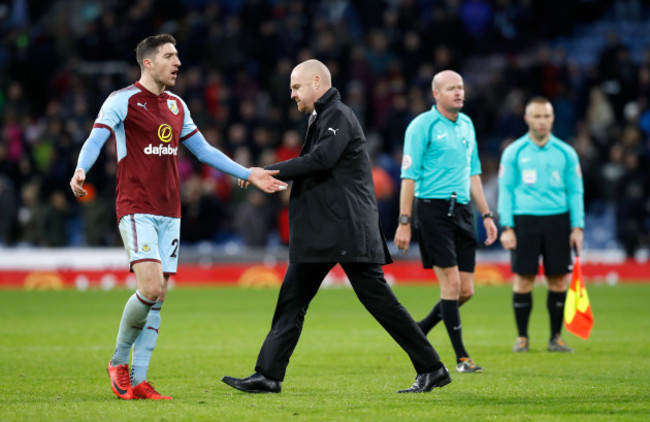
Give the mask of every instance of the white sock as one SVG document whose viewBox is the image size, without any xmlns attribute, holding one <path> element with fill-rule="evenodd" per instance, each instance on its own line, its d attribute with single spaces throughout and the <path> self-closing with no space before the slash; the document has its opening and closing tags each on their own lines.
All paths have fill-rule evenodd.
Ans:
<svg viewBox="0 0 650 422">
<path fill-rule="evenodd" d="M 126 303 L 121 320 L 117 338 L 115 351 L 111 360 L 112 364 L 116 366 L 128 363 L 130 350 L 137 337 L 141 333 L 150 309 L 154 303 L 146 299 L 143 295 L 136 291 L 129 299 Z"/>
<path fill-rule="evenodd" d="M 160 311 L 162 306 L 162 302 L 156 302 L 151 308 L 148 314 L 146 322 L 143 329 L 135 341 L 133 348 L 133 354 L 131 374 L 131 382 L 134 387 L 147 380 L 147 373 L 152 354 L 157 342 L 159 331 L 161 324 L 161 318 Z"/>
</svg>

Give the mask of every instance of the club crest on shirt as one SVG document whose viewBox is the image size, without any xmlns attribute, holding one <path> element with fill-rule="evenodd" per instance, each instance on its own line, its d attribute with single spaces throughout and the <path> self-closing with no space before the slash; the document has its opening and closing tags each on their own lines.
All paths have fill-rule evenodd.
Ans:
<svg viewBox="0 0 650 422">
<path fill-rule="evenodd" d="M 176 100 L 172 100 L 168 99 L 167 102 L 168 107 L 173 114 L 178 115 L 179 111 Z"/>
<path fill-rule="evenodd" d="M 142 248 L 143 252 L 149 252 L 151 249 L 149 245 L 148 244 L 144 244 Z"/>
</svg>

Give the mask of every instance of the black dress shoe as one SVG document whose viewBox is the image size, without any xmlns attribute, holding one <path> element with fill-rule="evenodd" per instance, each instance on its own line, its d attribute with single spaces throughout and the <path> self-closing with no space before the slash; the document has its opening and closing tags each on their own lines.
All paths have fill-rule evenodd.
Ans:
<svg viewBox="0 0 650 422">
<path fill-rule="evenodd" d="M 445 366 L 442 366 L 441 368 L 433 372 L 418 374 L 412 387 L 408 389 L 398 391 L 398 393 L 420 393 L 429 392 L 436 387 L 442 387 L 448 384 L 452 381 L 449 372 Z"/>
<path fill-rule="evenodd" d="M 281 382 L 276 380 L 269 379 L 260 373 L 256 373 L 246 378 L 237 378 L 225 376 L 220 380 L 228 385 L 239 390 L 249 393 L 281 393 Z"/>
</svg>

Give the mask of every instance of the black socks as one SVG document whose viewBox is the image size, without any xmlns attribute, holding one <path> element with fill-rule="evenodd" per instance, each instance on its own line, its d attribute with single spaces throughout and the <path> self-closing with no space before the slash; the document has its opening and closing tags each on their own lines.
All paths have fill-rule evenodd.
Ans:
<svg viewBox="0 0 650 422">
<path fill-rule="evenodd" d="M 557 292 L 549 291 L 547 298 L 547 306 L 550 318 L 550 326 L 551 340 L 557 335 L 559 335 L 562 327 L 564 315 L 564 308 L 566 296 L 566 291 L 562 292 Z"/>
<path fill-rule="evenodd" d="M 441 305 L 442 317 L 446 327 L 453 347 L 457 357 L 457 362 L 461 358 L 469 356 L 463 345 L 462 336 L 462 329 L 459 311 L 459 304 L 458 300 L 447 300 L 441 299 L 439 303 Z"/>
<path fill-rule="evenodd" d="M 519 293 L 513 292 L 513 305 L 516 323 L 519 337 L 524 337 L 528 338 L 528 329 L 529 319 L 532 309 L 533 304 L 532 301 L 532 293 Z"/>
</svg>

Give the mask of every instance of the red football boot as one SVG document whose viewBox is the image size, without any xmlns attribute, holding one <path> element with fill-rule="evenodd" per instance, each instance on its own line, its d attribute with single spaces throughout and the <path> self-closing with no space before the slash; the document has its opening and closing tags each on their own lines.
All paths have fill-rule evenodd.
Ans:
<svg viewBox="0 0 650 422">
<path fill-rule="evenodd" d="M 120 398 L 127 400 L 134 398 L 134 392 L 131 385 L 128 364 L 113 366 L 110 360 L 107 369 L 110 378 L 112 391 Z"/>
<path fill-rule="evenodd" d="M 160 394 L 155 390 L 151 384 L 146 381 L 144 381 L 139 384 L 133 388 L 133 395 L 135 399 L 165 400 L 172 400 L 172 397 L 168 396 L 164 396 Z"/>
</svg>

